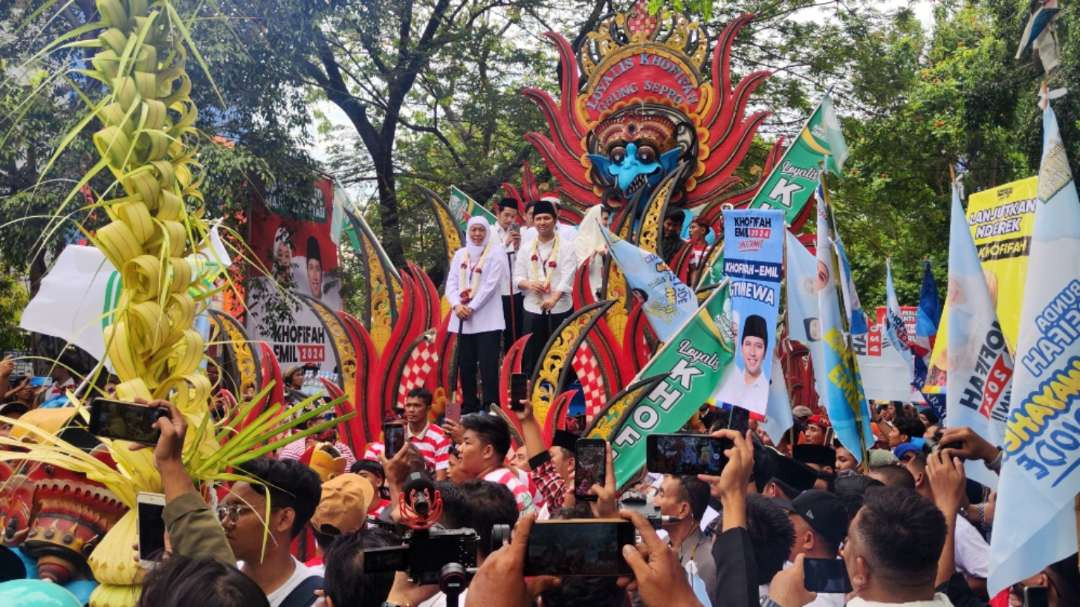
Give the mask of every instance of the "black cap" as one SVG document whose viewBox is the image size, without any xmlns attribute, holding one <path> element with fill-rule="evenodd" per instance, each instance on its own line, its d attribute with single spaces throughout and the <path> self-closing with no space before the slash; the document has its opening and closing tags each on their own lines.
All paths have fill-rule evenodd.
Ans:
<svg viewBox="0 0 1080 607">
<path fill-rule="evenodd" d="M 518 210 L 518 204 L 516 200 L 512 198 L 504 197 L 498 201 L 497 205 L 499 209 L 508 208 Z"/>
<path fill-rule="evenodd" d="M 380 462 L 368 459 L 362 459 L 356 461 L 350 468 L 350 473 L 357 473 L 364 471 L 374 474 L 385 479 L 386 475 L 383 467 Z"/>
<path fill-rule="evenodd" d="M 809 464 L 813 464 L 835 468 L 836 450 L 823 445 L 801 444 L 793 447 L 793 459 Z"/>
<path fill-rule="evenodd" d="M 545 200 L 539 200 L 532 205 L 533 215 L 534 217 L 541 214 L 548 214 L 557 217 L 555 206 L 552 202 Z"/>
<path fill-rule="evenodd" d="M 768 331 L 765 319 L 761 315 L 752 314 L 747 317 L 744 323 L 743 332 L 741 339 L 748 337 L 757 337 L 766 341 L 768 340 Z"/>
<path fill-rule="evenodd" d="M 13 400 L 0 405 L 0 415 L 10 416 L 11 415 L 21 415 L 26 413 L 29 411 L 29 407 L 25 404 L 19 401 L 15 401 Z"/>
<path fill-rule="evenodd" d="M 672 219 L 677 221 L 680 223 L 684 222 L 685 214 L 682 209 L 672 209 L 667 212 L 666 219 Z"/>
<path fill-rule="evenodd" d="M 577 435 L 569 431 L 557 429 L 554 433 L 552 442 L 552 446 L 557 446 L 565 449 L 576 455 L 576 441 L 579 439 Z"/>
<path fill-rule="evenodd" d="M 792 501 L 792 510 L 804 519 L 810 527 L 827 541 L 832 549 L 836 549 L 847 536 L 848 516 L 842 500 L 838 497 L 826 491 L 811 489 L 803 492 Z"/>
</svg>

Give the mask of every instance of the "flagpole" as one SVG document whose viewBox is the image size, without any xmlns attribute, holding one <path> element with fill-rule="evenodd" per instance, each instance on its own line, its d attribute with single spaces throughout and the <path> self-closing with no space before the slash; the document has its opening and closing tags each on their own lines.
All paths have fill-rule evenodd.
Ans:
<svg viewBox="0 0 1080 607">
<path fill-rule="evenodd" d="M 861 467 L 865 470 L 869 468 L 869 448 L 865 441 L 864 426 L 866 422 L 862 415 L 861 402 L 849 403 L 853 410 L 862 459 Z M 850 324 L 850 310 L 845 313 L 841 313 L 841 325 L 845 338 L 847 349 L 847 355 L 850 359 L 853 378 L 858 377 L 858 366 L 853 347 Z M 839 279 L 834 281 L 841 311 L 845 311 L 842 287 L 839 278 L 838 268 L 839 264 L 834 247 L 830 247 L 829 256 L 832 275 Z M 821 201 L 827 214 L 832 213 L 827 199 L 826 171 L 822 168 L 820 173 L 822 196 L 826 199 Z M 831 221 L 834 239 L 838 234 L 835 225 L 835 215 L 832 214 Z M 856 398 L 858 398 L 858 387 L 856 383 Z M 827 164 L 827 155 L 825 160 Z"/>
</svg>

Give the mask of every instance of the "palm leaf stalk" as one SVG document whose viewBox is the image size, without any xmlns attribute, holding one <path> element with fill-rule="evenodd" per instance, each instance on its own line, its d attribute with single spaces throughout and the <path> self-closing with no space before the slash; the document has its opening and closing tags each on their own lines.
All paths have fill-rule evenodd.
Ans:
<svg viewBox="0 0 1080 607">
<path fill-rule="evenodd" d="M 81 132 L 97 122 L 91 139 L 101 158 L 80 180 L 56 212 L 51 231 L 63 222 L 64 208 L 82 186 L 107 168 L 114 180 L 93 204 L 106 212 L 110 222 L 86 236 L 122 274 L 123 294 L 105 330 L 106 354 L 120 380 L 116 390 L 118 399 L 167 399 L 175 402 L 190 424 L 183 459 L 195 482 L 205 486 L 245 478 L 233 467 L 344 420 L 323 421 L 289 437 L 288 429 L 334 410 L 335 402 L 311 408 L 312 399 L 288 408 L 275 404 L 237 432 L 227 421 L 216 425 L 209 413 L 210 381 L 201 368 L 206 344 L 192 324 L 209 300 L 206 266 L 221 267 L 198 256 L 207 246 L 207 225 L 202 216 L 201 168 L 197 160 L 197 108 L 190 97 L 191 81 L 185 67 L 190 54 L 204 71 L 208 67 L 192 43 L 189 29 L 169 0 L 95 0 L 101 20 L 64 34 L 47 46 L 46 50 L 81 48 L 95 51 L 88 67 L 77 71 L 103 84 L 104 93 L 96 101 L 77 89 L 88 111 L 61 140 L 44 172 Z M 113 469 L 66 442 L 25 423 L 0 417 L 31 435 L 31 442 L 0 438 L 0 460 L 44 461 L 85 475 L 106 485 L 130 510 L 104 537 L 88 559 L 99 586 L 90 599 L 94 607 L 130 606 L 136 603 L 143 574 L 130 550 L 137 540 L 134 514 L 136 492 L 162 490 L 150 449 L 132 451 L 130 443 L 103 439 L 117 466 Z M 231 420 L 246 420 L 270 387 L 238 408 Z M 83 37 L 98 30 L 97 38 Z"/>
</svg>

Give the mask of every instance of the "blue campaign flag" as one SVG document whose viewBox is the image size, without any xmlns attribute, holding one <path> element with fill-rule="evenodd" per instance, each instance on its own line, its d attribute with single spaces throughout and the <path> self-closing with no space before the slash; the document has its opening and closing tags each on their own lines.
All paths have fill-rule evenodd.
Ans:
<svg viewBox="0 0 1080 607">
<path fill-rule="evenodd" d="M 623 272 L 632 291 L 636 292 L 643 300 L 642 308 L 659 339 L 668 342 L 698 309 L 696 296 L 691 288 L 682 283 L 658 255 L 646 251 L 612 235 L 605 229 L 601 229 L 612 257 Z"/>
<path fill-rule="evenodd" d="M 833 249 L 830 245 L 830 230 L 826 215 L 826 205 L 823 187 L 819 186 L 817 214 L 817 283 L 820 287 L 817 293 L 821 340 L 810 345 L 817 386 L 823 389 L 820 395 L 836 434 L 842 445 L 851 451 L 857 461 L 861 461 L 863 450 L 873 442 L 870 426 L 871 417 L 855 359 L 844 332 L 834 273 L 837 266 L 833 257 Z"/>
<path fill-rule="evenodd" d="M 950 427 L 969 427 L 993 445 L 1000 445 L 1009 404 L 1008 387 L 1013 375 L 1013 366 L 997 316 L 994 304 L 962 206 L 959 185 L 954 183 L 952 196 L 949 250 L 949 284 L 953 295 L 945 340 L 948 364 L 945 424 Z M 980 462 L 969 461 L 965 465 L 968 477 L 990 487 L 996 486 L 997 478 Z"/>
<path fill-rule="evenodd" d="M 765 414 L 766 418 L 762 425 L 766 433 L 775 444 L 779 444 L 785 432 L 792 427 L 794 421 L 790 399 L 785 378 L 783 372 L 778 372 L 773 375 L 770 384 L 767 405 Z M 780 363 L 779 358 L 774 356 L 773 365 L 774 369 L 780 369 Z"/>
<path fill-rule="evenodd" d="M 785 241 L 785 252 L 786 305 L 788 320 L 789 338 L 808 346 L 821 339 L 817 294 L 821 287 L 817 270 L 817 260 L 798 239 L 794 234 L 788 230 Z"/>
<path fill-rule="evenodd" d="M 915 346 L 921 350 L 920 355 L 924 357 L 928 355 L 933 345 L 933 341 L 936 336 L 941 314 L 941 303 L 936 284 L 931 269 L 930 261 L 926 260 L 923 264 L 923 276 L 917 313 Z"/>
<path fill-rule="evenodd" d="M 914 374 L 914 354 L 911 347 L 911 341 L 904 322 L 896 294 L 891 269 L 891 261 L 886 258 L 887 275 L 886 290 L 887 300 L 885 324 L 886 334 L 891 344 L 905 361 Z"/>
<path fill-rule="evenodd" d="M 745 209 L 724 211 L 724 276 L 730 280 L 729 289 L 733 322 L 738 328 L 734 365 L 728 371 L 714 395 L 718 402 L 730 403 L 759 414 L 765 415 L 769 398 L 770 379 L 773 375 L 773 355 L 777 342 L 777 319 L 779 312 L 785 227 L 784 212 L 779 210 Z"/>
<path fill-rule="evenodd" d="M 868 323 L 857 293 L 846 251 L 838 234 L 834 234 L 833 239 L 840 267 L 841 290 L 843 295 L 845 309 L 849 315 L 849 327 L 852 335 L 865 335 L 868 331 Z"/>
<path fill-rule="evenodd" d="M 1080 202 L 1054 112 L 1045 99 L 1043 151 L 1038 180 L 1038 199 L 1030 245 L 1029 267 L 1022 304 L 1010 405 L 1002 443 L 1004 453 L 991 548 L 991 562 L 988 589 L 992 595 L 1077 551 L 1074 500 L 1080 489 L 1080 429 L 1076 418 L 1080 410 L 1080 264 Z"/>
</svg>

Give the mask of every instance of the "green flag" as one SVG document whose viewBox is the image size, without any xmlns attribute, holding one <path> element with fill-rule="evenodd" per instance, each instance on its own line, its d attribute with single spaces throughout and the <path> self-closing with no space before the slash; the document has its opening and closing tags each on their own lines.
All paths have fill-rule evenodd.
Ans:
<svg viewBox="0 0 1080 607">
<path fill-rule="evenodd" d="M 724 284 L 716 289 L 698 310 L 666 344 L 660 349 L 631 382 L 660 375 L 667 376 L 650 391 L 640 393 L 636 398 L 612 404 L 595 423 L 589 437 L 606 439 L 612 444 L 617 485 L 622 486 L 644 466 L 646 457 L 646 434 L 677 432 L 710 397 L 719 383 L 726 368 L 733 360 L 735 339 L 728 296 L 728 286 Z"/>
<path fill-rule="evenodd" d="M 838 176 L 842 175 L 843 164 L 847 156 L 847 148 L 841 129 L 840 123 L 833 109 L 831 98 L 827 93 L 819 106 L 810 117 L 800 134 L 773 169 L 765 183 L 758 191 L 749 207 L 778 209 L 785 212 L 786 221 L 790 224 L 802 210 L 817 186 L 819 167 L 824 160 L 826 170 Z"/>
<path fill-rule="evenodd" d="M 492 225 L 496 224 L 496 218 L 494 214 L 485 208 L 455 186 L 451 186 L 450 190 L 449 205 L 450 210 L 461 231 L 465 230 L 469 219 L 474 216 L 479 215 L 487 219 L 488 223 Z"/>
</svg>

